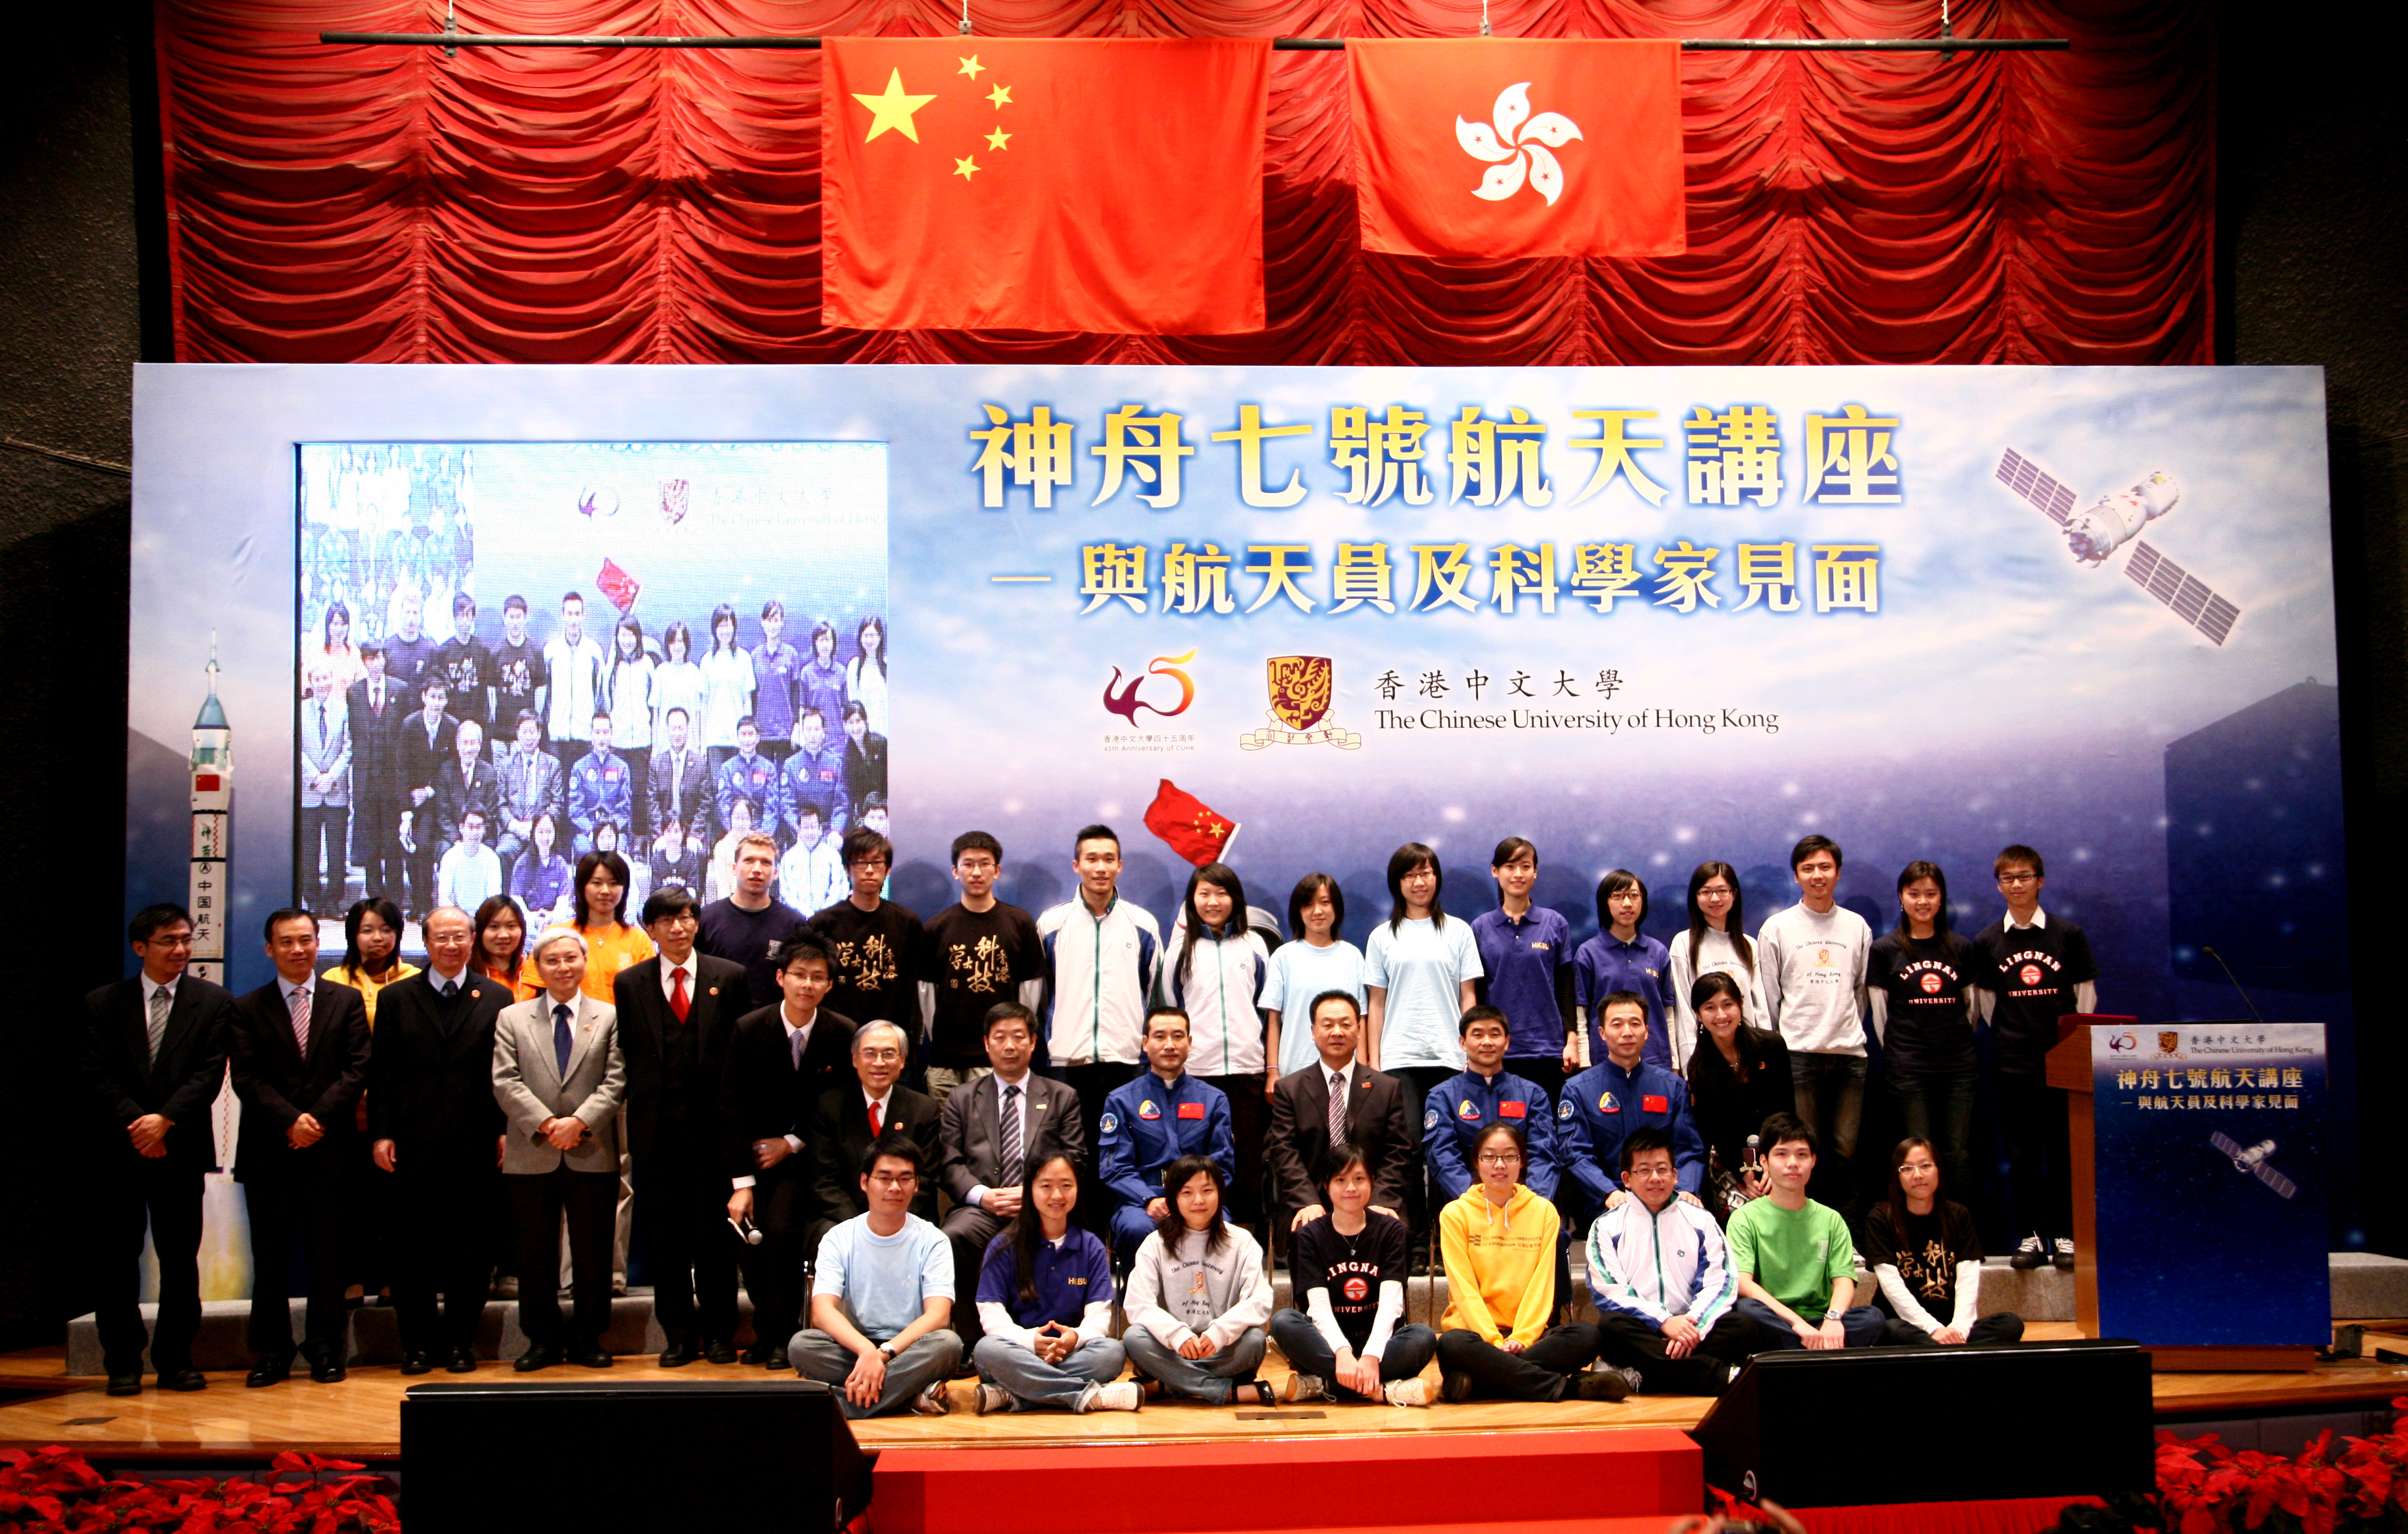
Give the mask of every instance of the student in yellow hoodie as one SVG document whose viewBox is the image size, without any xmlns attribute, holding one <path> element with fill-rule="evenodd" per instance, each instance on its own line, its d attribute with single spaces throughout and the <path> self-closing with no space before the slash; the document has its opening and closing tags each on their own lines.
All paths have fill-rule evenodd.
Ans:
<svg viewBox="0 0 2408 1534">
<path fill-rule="evenodd" d="M 1509 1400 L 1555 1401 L 1570 1395 L 1592 1400 L 1621 1400 L 1629 1394 L 1629 1383 L 1616 1371 L 1587 1369 L 1599 1352 L 1598 1327 L 1582 1322 L 1549 1326 L 1555 1305 L 1555 1254 L 1560 1224 L 1553 1205 L 1519 1182 L 1527 1155 L 1522 1129 L 1502 1119 L 1482 1134 L 1475 1147 L 1476 1182 L 1440 1213 L 1440 1240 L 1450 1296 L 1438 1343 L 1442 1399 L 1456 1403 L 1477 1396 Z"/>
</svg>

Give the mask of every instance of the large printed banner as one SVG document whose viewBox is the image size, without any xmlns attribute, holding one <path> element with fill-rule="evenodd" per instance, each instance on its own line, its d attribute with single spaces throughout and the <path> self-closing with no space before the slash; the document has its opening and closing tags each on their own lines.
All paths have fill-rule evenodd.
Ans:
<svg viewBox="0 0 2408 1534">
<path fill-rule="evenodd" d="M 1710 858 L 1740 869 L 1749 928 L 1794 896 L 1784 855 L 1809 831 L 1844 847 L 1842 899 L 1886 929 L 1905 862 L 1939 862 L 1961 928 L 1997 918 L 1990 859 L 2010 841 L 2044 853 L 2047 909 L 2083 923 L 2101 965 L 2100 1007 L 2151 1019 L 2232 1011 L 2208 945 L 2286 1016 L 2346 1024 L 2335 660 L 2320 374 L 2315 369 L 1364 369 L 144 367 L 137 375 L 129 901 L 185 889 L 187 747 L 213 633 L 235 761 L 230 946 L 236 983 L 263 980 L 256 918 L 305 890 L 336 906 L 367 889 L 366 853 L 414 782 L 345 782 L 347 830 L 337 838 L 308 693 L 311 660 L 358 681 L 326 618 L 344 600 L 354 644 L 413 624 L 434 646 L 568 660 L 561 692 L 504 706 L 523 674 L 470 679 L 483 761 L 500 769 L 524 707 L 571 788 L 595 742 L 585 677 L 647 691 L 609 726 L 646 793 L 589 792 L 552 839 L 653 853 L 667 698 L 683 698 L 711 776 L 708 808 L 681 797 L 679 856 L 721 844 L 738 810 L 773 826 L 811 901 L 812 846 L 879 805 L 899 847 L 893 895 L 926 913 L 953 899 L 946 843 L 978 826 L 1006 845 L 1005 897 L 1034 908 L 1069 896 L 1072 831 L 1100 819 L 1125 839 L 1125 892 L 1169 922 L 1188 865 L 1144 820 L 1168 782 L 1219 825 L 1254 905 L 1280 912 L 1307 870 L 1339 877 L 1354 941 L 1386 913 L 1385 862 L 1408 839 L 1439 849 L 1450 910 L 1488 908 L 1490 850 L 1509 833 L 1539 844 L 1541 900 L 1593 932 L 1598 877 L 1627 867 L 1651 885 L 1650 932 L 1679 930 L 1690 870 Z M 721 793 L 740 708 L 775 767 L 748 795 Z M 399 877 L 466 838 L 432 792 Z M 476 784 L 453 727 L 454 808 Z"/>
</svg>

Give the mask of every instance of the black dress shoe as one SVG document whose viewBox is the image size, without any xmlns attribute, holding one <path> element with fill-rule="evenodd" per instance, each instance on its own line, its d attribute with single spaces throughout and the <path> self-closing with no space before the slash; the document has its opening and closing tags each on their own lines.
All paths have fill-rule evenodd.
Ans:
<svg viewBox="0 0 2408 1534">
<path fill-rule="evenodd" d="M 246 1387 L 253 1388 L 270 1386 L 289 1379 L 293 1360 L 290 1355 L 262 1360 L 247 1374 L 245 1382 Z"/>
<path fill-rule="evenodd" d="M 180 1392 L 196 1392 L 207 1388 L 208 1383 L 206 1377 L 196 1369 L 187 1368 L 161 1373 L 157 1383 L 164 1389 Z"/>
<path fill-rule="evenodd" d="M 561 1355 L 557 1349 L 540 1346 L 532 1346 L 514 1361 L 512 1367 L 515 1371 L 529 1373 L 561 1362 Z"/>
<path fill-rule="evenodd" d="M 658 1366 L 665 1369 L 681 1368 L 695 1361 L 696 1355 L 693 1349 L 683 1343 L 672 1343 L 658 1355 Z"/>
<path fill-rule="evenodd" d="M 477 1369 L 477 1360 L 472 1351 L 466 1348 L 453 1348 L 449 1354 L 445 1365 L 446 1370 L 455 1373 L 471 1373 Z"/>
<path fill-rule="evenodd" d="M 772 1352 L 765 1346 L 756 1345 L 744 1351 L 740 1356 L 740 1362 L 746 1366 L 760 1367 L 768 1365 L 773 1356 Z"/>
<path fill-rule="evenodd" d="M 337 1358 L 331 1357 L 313 1361 L 310 1366 L 310 1377 L 314 1383 L 339 1383 L 348 1376 L 344 1363 Z"/>
<path fill-rule="evenodd" d="M 129 1373 L 109 1375 L 105 1389 L 105 1394 L 111 1397 L 129 1397 L 138 1395 L 142 1387 L 142 1375 L 137 1371 Z"/>
<path fill-rule="evenodd" d="M 731 1364 L 737 1362 L 738 1355 L 732 1342 L 723 1340 L 714 1340 L 705 1344 L 702 1355 L 707 1362 L 716 1365 Z"/>
<path fill-rule="evenodd" d="M 435 1366 L 429 1354 L 423 1351 L 413 1351 L 407 1354 L 400 1368 L 401 1374 L 408 1376 L 423 1375 L 432 1371 Z"/>
<path fill-rule="evenodd" d="M 568 1362 L 590 1369 L 606 1369 L 614 1367 L 614 1360 L 611 1355 L 597 1346 L 585 1345 L 570 1349 L 566 1355 Z"/>
</svg>

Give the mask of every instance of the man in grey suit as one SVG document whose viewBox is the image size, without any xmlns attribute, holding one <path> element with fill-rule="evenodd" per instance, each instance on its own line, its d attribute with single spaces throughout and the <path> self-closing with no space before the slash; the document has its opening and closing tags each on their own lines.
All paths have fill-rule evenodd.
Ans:
<svg viewBox="0 0 2408 1534">
<path fill-rule="evenodd" d="M 1036 1045 L 1033 1013 L 1015 1001 L 991 1006 L 984 1018 L 984 1045 L 991 1068 L 954 1089 L 943 1102 L 939 1125 L 942 1181 L 955 1205 L 940 1226 L 951 1245 L 958 1296 L 975 1295 L 986 1248 L 1019 1211 L 1025 1190 L 1025 1170 L 1056 1154 L 1068 1155 L 1082 1170 L 1090 1169 L 1078 1096 L 1059 1082 L 1033 1075 L 1030 1067 Z M 955 1306 L 953 1328 L 963 1338 L 963 1357 L 968 1360 L 982 1334 L 973 1303 Z"/>
<path fill-rule="evenodd" d="M 513 1365 L 520 1372 L 538 1369 L 564 1359 L 590 1368 L 610 1368 L 612 1359 L 600 1344 L 609 1320 L 615 1211 L 620 1178 L 618 1119 L 626 1077 L 613 1008 L 581 994 L 588 950 L 580 933 L 557 926 L 539 935 L 532 953 L 545 993 L 505 1009 L 496 1021 L 493 1071 L 494 1096 L 508 1122 L 502 1170 L 509 1191 L 521 1285 L 519 1322 L 530 1347 Z M 555 1283 L 563 1212 L 567 1216 L 575 1306 L 565 1346 Z"/>
<path fill-rule="evenodd" d="M 541 749 L 539 723 L 532 709 L 520 709 L 514 723 L 515 745 L 502 755 L 494 767 L 500 832 L 494 839 L 495 851 L 505 865 L 505 877 L 522 850 L 534 839 L 534 821 L 545 815 L 561 816 L 565 811 L 565 773 L 556 757 Z"/>
<path fill-rule="evenodd" d="M 304 905 L 319 915 L 339 912 L 347 884 L 352 753 L 347 704 L 337 693 L 332 669 L 322 661 L 309 667 L 309 696 L 302 705 L 298 739 L 302 757 L 299 771 L 300 802 L 301 894 Z"/>
</svg>

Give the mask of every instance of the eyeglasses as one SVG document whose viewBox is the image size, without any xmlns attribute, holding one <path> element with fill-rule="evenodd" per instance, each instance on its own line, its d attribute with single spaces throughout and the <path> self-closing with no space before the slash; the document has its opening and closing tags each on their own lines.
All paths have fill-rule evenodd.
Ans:
<svg viewBox="0 0 2408 1534">
<path fill-rule="evenodd" d="M 1998 876 L 1998 883 L 2002 886 L 2017 886 L 2035 883 L 2039 882 L 2040 875 L 2029 873 L 2003 874 Z"/>
<path fill-rule="evenodd" d="M 859 1052 L 859 1057 L 866 1062 L 878 1063 L 893 1063 L 902 1059 L 902 1052 L 895 1048 L 872 1046 L 865 1048 Z"/>
<path fill-rule="evenodd" d="M 877 1185 L 891 1189 L 899 1189 L 915 1186 L 919 1181 L 917 1174 L 910 1172 L 900 1173 L 872 1172 L 867 1180 Z"/>
<path fill-rule="evenodd" d="M 882 857 L 865 857 L 855 861 L 851 867 L 857 868 L 865 867 L 884 869 L 891 867 L 891 860 Z"/>
<path fill-rule="evenodd" d="M 1483 1152 L 1478 1154 L 1477 1160 L 1480 1164 L 1499 1167 L 1520 1165 L 1524 1158 L 1518 1153 L 1501 1153 Z"/>
</svg>

